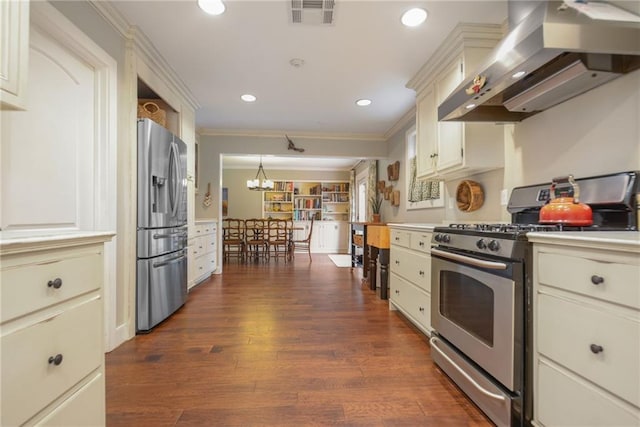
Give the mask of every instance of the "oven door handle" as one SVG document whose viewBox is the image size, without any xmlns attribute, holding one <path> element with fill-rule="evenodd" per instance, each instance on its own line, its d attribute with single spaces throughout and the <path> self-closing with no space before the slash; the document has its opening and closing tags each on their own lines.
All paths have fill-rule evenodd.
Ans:
<svg viewBox="0 0 640 427">
<path fill-rule="evenodd" d="M 507 400 L 505 396 L 493 393 L 485 389 L 479 384 L 461 368 L 449 357 L 441 350 L 437 346 L 438 339 L 435 337 L 431 337 L 430 342 L 432 349 L 434 349 L 444 358 L 463 376 L 479 391 L 483 394 L 487 396 L 496 400 L 503 401 Z"/>
<path fill-rule="evenodd" d="M 431 248 L 431 253 L 442 257 L 463 263 L 479 267 L 488 269 L 501 270 L 506 270 L 508 266 L 504 263 L 491 261 L 482 260 L 462 255 L 444 251 L 435 248 Z"/>
</svg>

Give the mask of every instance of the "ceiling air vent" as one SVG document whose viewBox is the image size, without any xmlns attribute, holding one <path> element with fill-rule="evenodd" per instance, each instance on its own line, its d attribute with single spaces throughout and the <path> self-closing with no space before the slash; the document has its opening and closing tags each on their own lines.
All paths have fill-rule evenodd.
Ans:
<svg viewBox="0 0 640 427">
<path fill-rule="evenodd" d="M 334 14 L 335 0 L 291 0 L 291 15 L 292 23 L 297 24 L 326 25 L 330 25 L 334 23 Z"/>
</svg>

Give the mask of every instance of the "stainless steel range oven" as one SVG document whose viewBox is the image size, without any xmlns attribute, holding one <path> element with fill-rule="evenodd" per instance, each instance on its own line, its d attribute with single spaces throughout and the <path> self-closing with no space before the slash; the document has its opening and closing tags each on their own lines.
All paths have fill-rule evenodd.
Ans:
<svg viewBox="0 0 640 427">
<path fill-rule="evenodd" d="M 638 218 L 638 171 L 578 179 L 582 196 L 581 201 L 589 204 L 593 211 L 593 226 L 579 228 L 558 224 L 537 224 L 539 210 L 549 199 L 549 184 L 514 188 L 507 208 L 512 216 L 512 224 L 454 224 L 434 229 L 431 254 L 431 321 L 434 332 L 431 339 L 431 354 L 434 361 L 497 426 L 530 426 L 533 411 L 532 350 L 534 323 L 532 284 L 532 250 L 526 236 L 527 232 L 578 230 L 637 230 Z"/>
<path fill-rule="evenodd" d="M 453 225 L 447 229 L 435 228 L 434 241 L 437 245 L 431 251 L 432 269 L 432 325 L 436 332 L 431 339 L 433 359 L 497 425 L 519 425 L 523 404 L 524 362 L 525 286 L 524 259 L 527 255 L 528 245 L 522 239 L 515 240 L 524 233 L 501 234 L 484 226 Z"/>
</svg>

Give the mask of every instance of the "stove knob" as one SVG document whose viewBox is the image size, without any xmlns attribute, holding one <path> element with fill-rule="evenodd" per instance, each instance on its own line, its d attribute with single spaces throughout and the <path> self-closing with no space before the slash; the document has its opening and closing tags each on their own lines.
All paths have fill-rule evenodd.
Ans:
<svg viewBox="0 0 640 427">
<path fill-rule="evenodd" d="M 442 234 L 439 233 L 434 236 L 434 240 L 437 242 L 441 242 L 442 240 Z"/>
<path fill-rule="evenodd" d="M 498 251 L 500 249 L 500 245 L 498 241 L 494 240 L 491 240 L 488 245 L 489 250 L 493 251 L 494 252 Z"/>
<path fill-rule="evenodd" d="M 483 250 L 487 248 L 487 245 L 484 239 L 479 239 L 476 243 L 477 248 Z"/>
<path fill-rule="evenodd" d="M 442 242 L 445 243 L 450 243 L 450 236 L 446 234 L 445 233 L 442 237 Z"/>
</svg>

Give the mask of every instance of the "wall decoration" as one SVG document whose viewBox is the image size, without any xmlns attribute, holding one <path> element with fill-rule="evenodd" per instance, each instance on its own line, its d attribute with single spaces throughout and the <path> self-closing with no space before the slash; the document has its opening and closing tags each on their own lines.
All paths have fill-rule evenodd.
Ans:
<svg viewBox="0 0 640 427">
<path fill-rule="evenodd" d="M 386 185 L 385 181 L 378 181 L 377 186 L 377 192 L 380 193 L 384 192 Z"/>
<path fill-rule="evenodd" d="M 396 190 L 392 192 L 392 200 L 391 202 L 392 206 L 399 206 L 400 204 L 400 191 L 398 190 Z"/>
<path fill-rule="evenodd" d="M 228 188 L 222 188 L 222 213 L 223 217 L 229 216 L 228 215 Z"/>
<path fill-rule="evenodd" d="M 386 186 L 384 190 L 384 199 L 386 200 L 390 200 L 393 190 L 393 186 Z"/>
<path fill-rule="evenodd" d="M 400 161 L 397 161 L 387 166 L 387 170 L 388 180 L 391 181 L 396 181 L 399 179 Z"/>
</svg>

